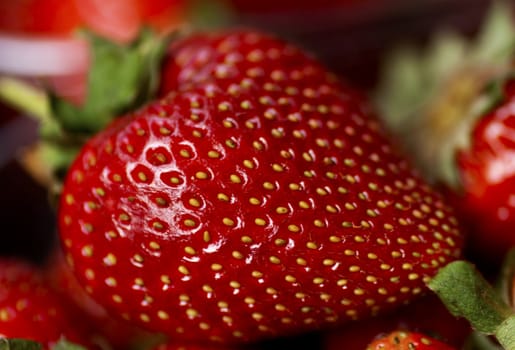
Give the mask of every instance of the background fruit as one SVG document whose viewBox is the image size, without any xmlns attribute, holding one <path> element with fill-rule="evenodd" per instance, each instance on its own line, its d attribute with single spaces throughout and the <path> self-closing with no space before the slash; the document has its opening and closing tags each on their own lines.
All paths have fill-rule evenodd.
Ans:
<svg viewBox="0 0 515 350">
<path fill-rule="evenodd" d="M 367 350 L 436 350 L 452 350 L 453 348 L 444 343 L 420 333 L 415 333 L 400 331 L 396 331 L 378 339 L 371 343 L 367 348 Z"/>
<path fill-rule="evenodd" d="M 427 295 L 406 306 L 401 307 L 390 313 L 374 318 L 353 323 L 339 329 L 335 329 L 324 334 L 323 343 L 324 350 L 336 350 L 344 348 L 353 349 L 365 349 L 370 342 L 379 336 L 398 330 L 420 333 L 428 335 L 458 349 L 462 348 L 466 342 L 467 337 L 471 334 L 472 330 L 470 326 L 466 320 L 457 318 L 451 314 L 435 295 Z"/>
<path fill-rule="evenodd" d="M 87 346 L 91 345 L 87 330 L 81 322 L 81 313 L 71 305 L 65 302 L 47 286 L 41 272 L 23 262 L 3 259 L 0 263 L 0 336 L 10 338 L 22 338 L 41 342 L 45 349 L 49 349 L 60 340 L 63 339 Z"/>
</svg>

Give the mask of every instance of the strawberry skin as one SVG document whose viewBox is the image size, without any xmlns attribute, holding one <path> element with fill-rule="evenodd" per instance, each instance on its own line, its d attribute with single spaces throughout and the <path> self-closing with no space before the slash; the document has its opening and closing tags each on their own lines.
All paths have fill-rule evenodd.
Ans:
<svg viewBox="0 0 515 350">
<path fill-rule="evenodd" d="M 80 285 L 60 252 L 56 252 L 50 261 L 45 271 L 45 276 L 53 290 L 57 292 L 62 297 L 71 305 L 76 305 L 82 312 L 81 324 L 87 326 L 92 337 L 108 344 L 113 349 L 127 349 L 135 347 L 135 344 L 142 344 L 153 339 L 157 339 L 157 335 L 146 332 L 124 321 L 112 317 L 99 305 L 93 300 Z"/>
<path fill-rule="evenodd" d="M 54 293 L 47 285 L 41 272 L 33 267 L 19 261 L 2 259 L 0 263 L 0 337 L 25 339 L 40 342 L 44 349 L 49 349 L 61 339 L 65 339 L 72 342 L 85 345 L 89 345 L 85 329 L 80 328 L 80 313 L 72 306 L 62 302 L 58 294 Z"/>
<path fill-rule="evenodd" d="M 93 298 L 109 311 L 150 330 L 166 333 L 175 339 L 234 343 L 302 332 L 368 316 L 409 301 L 425 290 L 425 282 L 442 266 L 459 255 L 462 242 L 453 214 L 440 197 L 415 176 L 406 162 L 390 148 L 376 121 L 368 116 L 359 101 L 316 62 L 299 61 L 298 65 L 285 65 L 276 73 L 254 74 L 252 69 L 243 79 L 203 80 L 117 121 L 86 144 L 67 175 L 59 210 L 60 235 L 69 260 L 79 281 Z"/>
<path fill-rule="evenodd" d="M 367 348 L 367 350 L 453 350 L 454 348 L 437 340 L 424 335 L 425 334 L 400 331 L 395 331 L 372 342 Z"/>
<path fill-rule="evenodd" d="M 276 85 L 293 88 L 297 86 L 299 80 L 308 78 L 311 84 L 316 85 L 326 84 L 331 88 L 342 84 L 336 82 L 336 78 L 324 69 L 317 60 L 290 43 L 268 34 L 253 31 L 238 29 L 215 32 L 200 33 L 180 38 L 172 42 L 162 64 L 158 96 L 163 97 L 170 92 L 189 88 L 193 85 L 209 81 L 215 81 L 229 91 L 234 91 L 239 84 L 256 86 L 271 89 Z M 320 92 L 316 90 L 306 92 L 317 95 L 312 97 L 317 98 Z M 348 87 L 346 94 L 352 93 Z"/>
<path fill-rule="evenodd" d="M 238 350 L 238 349 L 242 350 L 245 348 L 239 348 L 227 346 L 204 345 L 192 344 L 179 344 L 171 342 L 173 343 L 161 344 L 151 349 L 154 350 Z"/>
<path fill-rule="evenodd" d="M 515 247 L 515 236 L 512 231 L 515 226 L 515 198 L 513 194 L 515 187 L 515 168 L 514 164 L 515 154 L 515 80 L 508 80 L 502 88 L 502 98 L 490 112 L 480 117 L 474 126 L 468 147 L 459 151 L 456 164 L 461 180 L 461 192 L 458 196 L 457 201 L 458 205 L 463 212 L 464 222 L 468 224 L 471 229 L 473 247 L 484 255 L 502 257 L 510 247 Z"/>
<path fill-rule="evenodd" d="M 452 315 L 436 295 L 432 294 L 420 298 L 406 306 L 401 307 L 390 313 L 376 317 L 348 324 L 325 333 L 323 339 L 323 350 L 354 349 L 366 349 L 367 345 L 379 335 L 399 330 L 430 335 L 456 348 L 461 349 L 465 343 L 467 338 L 472 332 L 472 328 L 466 320 Z"/>
</svg>

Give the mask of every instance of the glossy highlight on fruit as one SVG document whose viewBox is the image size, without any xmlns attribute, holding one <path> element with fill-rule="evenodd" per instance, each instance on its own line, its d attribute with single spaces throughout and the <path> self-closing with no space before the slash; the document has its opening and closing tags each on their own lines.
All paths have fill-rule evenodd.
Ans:
<svg viewBox="0 0 515 350">
<path fill-rule="evenodd" d="M 365 106 L 318 63 L 290 45 L 288 51 L 272 72 L 258 60 L 244 61 L 250 66 L 244 70 L 236 63 L 227 67 L 237 73 L 222 78 L 209 78 L 180 87 L 169 96 L 116 121 L 86 144 L 67 175 L 59 210 L 60 235 L 68 258 L 79 280 L 95 300 L 111 312 L 148 329 L 168 334 L 175 339 L 237 343 L 312 330 L 369 316 L 411 300 L 425 290 L 425 283 L 439 268 L 460 255 L 462 240 L 452 213 L 439 195 L 430 189 L 390 147 L 376 120 L 368 115 Z M 260 35 L 243 33 L 242 38 L 250 38 L 259 44 Z"/>
</svg>

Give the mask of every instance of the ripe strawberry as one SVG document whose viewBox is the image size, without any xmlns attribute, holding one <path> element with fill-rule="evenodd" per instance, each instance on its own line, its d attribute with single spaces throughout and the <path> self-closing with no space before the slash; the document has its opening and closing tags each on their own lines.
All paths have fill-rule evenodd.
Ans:
<svg viewBox="0 0 515 350">
<path fill-rule="evenodd" d="M 415 332 L 429 335 L 457 348 L 462 348 L 467 338 L 471 334 L 472 329 L 466 320 L 453 316 L 435 295 L 429 295 L 421 298 L 388 314 L 361 321 L 335 329 L 325 333 L 323 339 L 323 349 L 328 350 L 336 350 L 344 348 L 351 349 L 365 349 L 370 342 L 380 334 L 389 333 L 398 330 L 402 330 L 408 332 Z"/>
<path fill-rule="evenodd" d="M 236 350 L 237 348 L 225 346 L 219 347 L 221 346 L 207 345 L 200 345 L 194 344 L 180 345 L 176 343 L 170 342 L 172 343 L 162 344 L 157 346 L 152 349 L 153 350 Z"/>
<path fill-rule="evenodd" d="M 133 348 L 139 344 L 150 343 L 155 343 L 159 336 L 148 333 L 122 320 L 115 319 L 108 314 L 104 308 L 97 304 L 79 284 L 69 267 L 64 260 L 62 254 L 56 253 L 52 258 L 46 272 L 46 276 L 50 283 L 52 288 L 63 297 L 71 304 L 75 305 L 83 312 L 81 323 L 88 327 L 91 337 L 102 343 L 107 342 L 112 349 L 128 349 Z"/>
<path fill-rule="evenodd" d="M 462 240 L 451 212 L 439 196 L 414 175 L 407 163 L 390 148 L 376 121 L 366 115 L 361 102 L 330 76 L 315 60 L 283 60 L 272 72 L 257 62 L 249 69 L 224 80 L 205 80 L 120 119 L 88 142 L 68 172 L 59 207 L 60 236 L 78 279 L 95 300 L 111 312 L 151 330 L 169 334 L 172 338 L 201 341 L 240 342 L 301 332 L 369 316 L 408 301 L 424 291 L 425 282 L 444 264 L 460 255 Z M 278 54 L 305 57 L 299 50 Z"/>
<path fill-rule="evenodd" d="M 453 350 L 454 348 L 437 340 L 420 333 L 416 333 L 400 331 L 395 331 L 372 342 L 367 348 L 367 350 Z"/>
<path fill-rule="evenodd" d="M 0 263 L 0 338 L 18 338 L 36 341 L 41 343 L 44 349 L 49 349 L 59 341 L 63 339 L 79 344 L 89 345 L 86 331 L 81 328 L 80 315 L 74 308 L 61 300 L 58 294 L 54 293 L 45 283 L 42 273 L 31 266 L 19 261 L 2 259 Z"/>
<path fill-rule="evenodd" d="M 299 80 L 308 78 L 312 84 L 328 84 L 333 88 L 335 83 L 327 79 L 328 72 L 323 69 L 317 61 L 296 47 L 282 40 L 258 32 L 246 30 L 231 30 L 211 33 L 200 33 L 184 37 L 172 42 L 164 59 L 161 71 L 161 80 L 160 95 L 165 96 L 168 92 L 188 88 L 195 84 L 208 81 L 216 81 L 225 88 L 236 92 L 239 84 L 261 86 L 267 82 L 270 89 L 277 84 L 284 86 L 291 84 L 293 89 Z M 307 93 L 319 93 L 316 91 L 309 91 Z"/>
</svg>

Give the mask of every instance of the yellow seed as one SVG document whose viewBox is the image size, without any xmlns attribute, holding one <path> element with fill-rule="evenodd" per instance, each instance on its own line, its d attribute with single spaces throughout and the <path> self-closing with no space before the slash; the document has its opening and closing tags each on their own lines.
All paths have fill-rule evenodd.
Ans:
<svg viewBox="0 0 515 350">
<path fill-rule="evenodd" d="M 288 212 L 288 209 L 285 207 L 277 207 L 276 209 L 276 213 L 280 214 L 284 214 Z"/>
<path fill-rule="evenodd" d="M 323 279 L 325 278 L 317 277 L 313 279 L 313 283 L 316 284 L 320 284 L 324 283 L 325 280 Z"/>
<path fill-rule="evenodd" d="M 323 265 L 326 266 L 331 266 L 335 264 L 335 261 L 332 259 L 324 259 L 323 261 Z"/>
<path fill-rule="evenodd" d="M 223 218 L 222 222 L 223 222 L 224 225 L 229 226 L 231 227 L 235 225 L 235 221 L 229 218 Z"/>
<path fill-rule="evenodd" d="M 263 188 L 268 189 L 266 190 L 271 190 L 275 189 L 275 185 L 273 183 L 269 182 L 264 182 L 263 184 Z"/>
<path fill-rule="evenodd" d="M 274 264 L 280 264 L 281 262 L 279 258 L 275 256 L 270 256 L 269 259 L 270 262 Z"/>
<path fill-rule="evenodd" d="M 234 183 L 238 183 L 238 184 L 242 182 L 241 178 L 237 175 L 235 174 L 231 174 L 230 177 L 230 181 Z"/>
<path fill-rule="evenodd" d="M 252 243 L 253 241 L 251 237 L 247 236 L 242 236 L 241 239 L 242 242 L 245 243 Z"/>
<path fill-rule="evenodd" d="M 226 194 L 222 193 L 218 193 L 217 196 L 217 198 L 221 201 L 227 202 L 229 201 L 229 197 Z"/>
<path fill-rule="evenodd" d="M 212 150 L 208 152 L 208 157 L 211 158 L 215 159 L 220 158 L 220 153 L 218 151 Z"/>
<path fill-rule="evenodd" d="M 312 249 L 313 249 L 313 250 L 318 248 L 317 244 L 313 242 L 308 242 L 306 245 L 307 248 Z"/>
<path fill-rule="evenodd" d="M 232 254 L 232 256 L 236 259 L 242 259 L 244 257 L 243 254 L 237 251 L 233 251 Z"/>
<path fill-rule="evenodd" d="M 223 269 L 223 266 L 220 264 L 215 263 L 211 265 L 211 269 L 214 271 L 219 271 Z"/>
<path fill-rule="evenodd" d="M 195 175 L 196 178 L 199 179 L 203 180 L 208 179 L 209 175 L 205 172 L 201 171 L 198 171 Z"/>
<path fill-rule="evenodd" d="M 286 275 L 285 278 L 286 281 L 291 283 L 295 283 L 296 282 L 296 278 L 294 276 L 290 275 Z"/>
<path fill-rule="evenodd" d="M 188 227 L 194 227 L 196 226 L 196 222 L 194 220 L 190 219 L 186 219 L 185 221 L 184 219 L 184 225 Z"/>
<path fill-rule="evenodd" d="M 189 204 L 195 207 L 200 207 L 201 205 L 200 201 L 198 199 L 194 198 L 190 198 L 188 201 Z"/>
<path fill-rule="evenodd" d="M 183 265 L 181 265 L 178 267 L 178 271 L 183 274 L 185 275 L 189 275 L 190 273 L 188 269 Z"/>
<path fill-rule="evenodd" d="M 197 252 L 193 247 L 187 246 L 188 247 L 184 247 L 184 252 L 187 254 L 193 255 L 197 254 Z"/>
<path fill-rule="evenodd" d="M 288 230 L 292 232 L 296 233 L 300 232 L 300 228 L 299 226 L 294 224 L 290 224 L 289 226 L 288 224 Z"/>
</svg>

